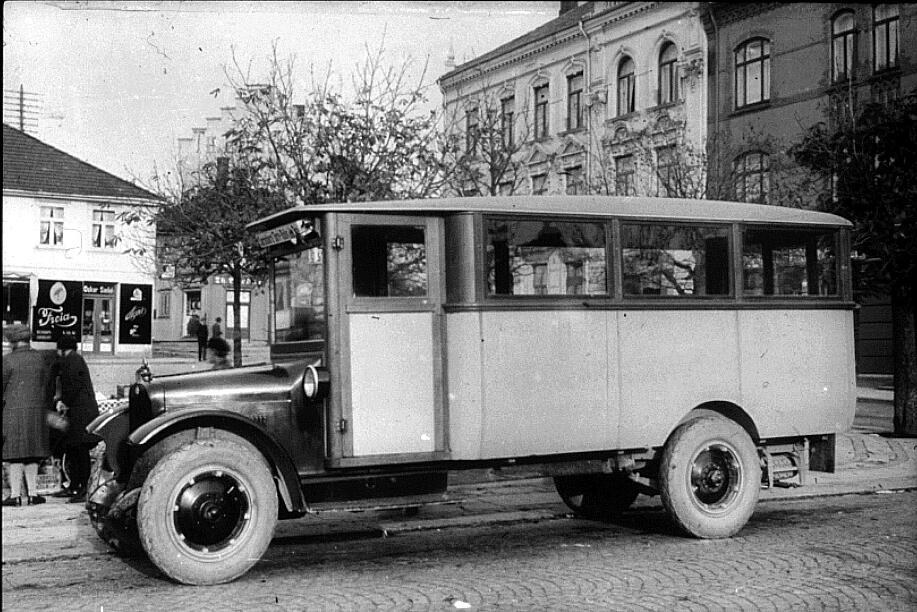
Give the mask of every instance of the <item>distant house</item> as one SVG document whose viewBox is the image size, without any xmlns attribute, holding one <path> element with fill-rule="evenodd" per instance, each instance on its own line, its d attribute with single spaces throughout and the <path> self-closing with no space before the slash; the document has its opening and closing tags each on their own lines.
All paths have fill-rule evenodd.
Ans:
<svg viewBox="0 0 917 612">
<path fill-rule="evenodd" d="M 127 226 L 120 221 L 121 214 L 138 206 L 156 206 L 157 196 L 5 124 L 3 128 L 3 234 L 2 257 L 3 289 L 3 325 L 18 322 L 31 325 L 33 346 L 52 349 L 59 335 L 74 335 L 85 353 L 125 353 L 150 351 L 151 342 L 155 264 L 126 253 L 130 248 L 154 243 L 155 228 Z"/>
</svg>

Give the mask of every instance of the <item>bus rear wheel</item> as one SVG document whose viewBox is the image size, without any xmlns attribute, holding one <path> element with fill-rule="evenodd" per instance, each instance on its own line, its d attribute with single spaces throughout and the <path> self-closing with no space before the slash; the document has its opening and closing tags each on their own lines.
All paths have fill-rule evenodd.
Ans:
<svg viewBox="0 0 917 612">
<path fill-rule="evenodd" d="M 564 503 L 578 516 L 594 520 L 603 520 L 619 514 L 630 507 L 637 498 L 638 490 L 635 483 L 622 474 L 583 474 L 585 475 L 558 476 L 554 478 L 555 486 Z"/>
<path fill-rule="evenodd" d="M 149 557 L 161 571 L 177 582 L 194 585 L 210 585 L 228 582 L 244 574 L 261 558 L 272 538 L 278 514 L 278 496 L 269 467 L 257 449 L 240 438 L 228 434 L 224 437 L 190 442 L 166 455 L 153 467 L 142 487 L 138 507 L 138 524 L 141 541 Z"/>
<path fill-rule="evenodd" d="M 761 469 L 756 447 L 747 432 L 733 421 L 717 415 L 694 418 L 678 427 L 667 442 L 660 462 L 659 485 L 662 503 L 677 527 L 684 532 L 695 537 L 707 539 L 730 537 L 743 528 L 754 511 L 760 493 Z"/>
</svg>

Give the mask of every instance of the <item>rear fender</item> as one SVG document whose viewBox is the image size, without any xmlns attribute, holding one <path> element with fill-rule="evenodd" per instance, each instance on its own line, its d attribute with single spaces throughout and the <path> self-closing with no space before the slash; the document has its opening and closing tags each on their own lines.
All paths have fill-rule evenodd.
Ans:
<svg viewBox="0 0 917 612">
<path fill-rule="evenodd" d="M 215 437 L 220 429 L 240 435 L 253 444 L 261 451 L 271 467 L 282 499 L 288 512 L 297 514 L 305 513 L 306 507 L 295 466 L 288 453 L 273 440 L 269 433 L 256 423 L 238 414 L 221 410 L 201 409 L 162 414 L 133 431 L 128 438 L 131 447 L 136 450 L 144 449 L 179 431 L 195 429 L 197 437 Z"/>
</svg>

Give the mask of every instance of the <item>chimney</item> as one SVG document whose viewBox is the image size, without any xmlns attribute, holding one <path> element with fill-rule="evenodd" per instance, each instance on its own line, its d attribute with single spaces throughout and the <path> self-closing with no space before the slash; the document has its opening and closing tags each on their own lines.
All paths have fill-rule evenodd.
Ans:
<svg viewBox="0 0 917 612">
<path fill-rule="evenodd" d="M 576 8 L 580 2 L 574 1 L 569 1 L 561 0 L 560 5 L 559 16 L 564 14 L 569 11 Z"/>
</svg>

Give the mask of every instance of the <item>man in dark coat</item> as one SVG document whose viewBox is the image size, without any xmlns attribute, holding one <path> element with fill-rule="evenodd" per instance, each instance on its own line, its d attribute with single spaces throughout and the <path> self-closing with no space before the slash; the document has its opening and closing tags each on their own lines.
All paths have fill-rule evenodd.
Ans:
<svg viewBox="0 0 917 612">
<path fill-rule="evenodd" d="M 84 359 L 76 350 L 77 340 L 71 336 L 61 336 L 57 344 L 59 356 L 60 399 L 57 405 L 58 411 L 67 415 L 70 422 L 64 442 L 64 448 L 71 471 L 69 488 L 70 502 L 75 503 L 86 502 L 86 490 L 91 468 L 90 451 L 99 441 L 98 437 L 86 431 L 86 427 L 99 413 L 94 390 L 89 371 Z"/>
<path fill-rule="evenodd" d="M 12 351 L 2 359 L 3 403 L 2 428 L 3 436 L 2 460 L 9 463 L 10 497 L 2 501 L 3 506 L 15 506 L 44 503 L 45 498 L 37 494 L 37 480 L 39 463 L 51 454 L 46 417 L 52 407 L 54 391 L 54 362 L 51 354 L 34 350 L 30 346 L 31 332 L 26 325 L 14 324 L 4 328 L 4 334 L 12 347 Z M 24 476 L 26 485 L 26 495 L 22 497 L 22 484 Z"/>
<path fill-rule="evenodd" d="M 196 334 L 198 345 L 198 360 L 203 362 L 207 357 L 208 328 L 206 318 L 202 321 L 198 320 L 198 325 L 196 329 Z"/>
</svg>

